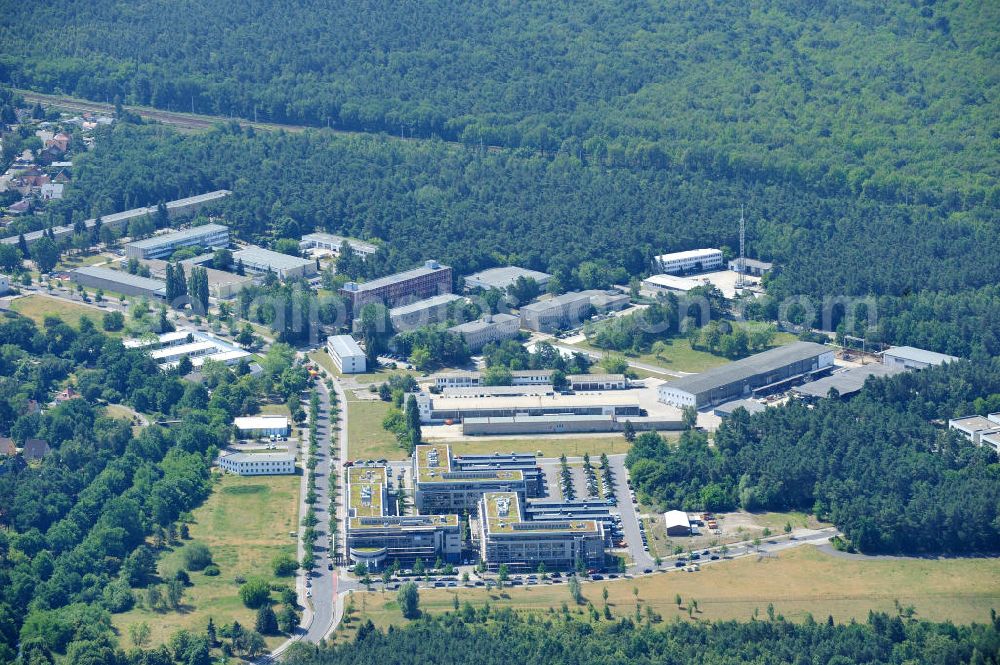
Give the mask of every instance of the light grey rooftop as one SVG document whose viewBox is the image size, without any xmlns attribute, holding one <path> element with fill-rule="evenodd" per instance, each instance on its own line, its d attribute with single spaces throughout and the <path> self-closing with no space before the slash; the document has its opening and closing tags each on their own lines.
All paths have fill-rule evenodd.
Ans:
<svg viewBox="0 0 1000 665">
<path fill-rule="evenodd" d="M 792 363 L 801 361 L 833 351 L 830 347 L 811 342 L 798 341 L 791 344 L 766 351 L 701 373 L 683 377 L 663 385 L 694 394 L 700 393 L 749 378 Z"/>
<path fill-rule="evenodd" d="M 165 283 L 163 281 L 131 274 L 126 272 L 98 266 L 85 266 L 71 270 L 71 273 L 84 275 L 116 282 L 152 291 L 165 290 Z"/>
<path fill-rule="evenodd" d="M 367 282 L 359 283 L 348 283 L 354 284 L 354 288 L 346 289 L 356 292 L 362 292 L 377 289 L 386 286 L 416 278 L 450 268 L 435 261 L 428 261 L 423 265 L 409 270 L 379 278 Z"/>
<path fill-rule="evenodd" d="M 897 374 L 906 370 L 899 367 L 881 364 L 871 364 L 863 366 L 849 368 L 794 388 L 794 392 L 807 396 L 823 398 L 827 396 L 831 388 L 836 390 L 841 395 L 848 395 L 860 391 L 869 376 L 883 377 Z"/>
<path fill-rule="evenodd" d="M 451 293 L 446 293 L 433 296 L 429 298 L 412 302 L 408 304 L 393 308 L 389 312 L 392 317 L 404 316 L 408 314 L 419 312 L 429 308 L 435 307 L 463 299 L 463 297 L 459 295 Z"/>
<path fill-rule="evenodd" d="M 936 365 L 959 360 L 957 357 L 939 353 L 910 346 L 893 347 L 884 352 L 885 355 L 889 355 L 913 361 Z"/>
<path fill-rule="evenodd" d="M 246 264 L 257 265 L 266 265 L 276 270 L 283 270 L 292 269 L 311 264 L 313 260 L 293 256 L 255 246 L 251 246 L 237 251 L 232 254 L 234 263 L 241 260 Z"/>
<path fill-rule="evenodd" d="M 328 337 L 328 342 L 340 358 L 356 356 L 363 356 L 364 352 L 353 338 L 347 334 Z"/>
<path fill-rule="evenodd" d="M 515 266 L 504 266 L 484 270 L 467 276 L 465 280 L 479 282 L 493 288 L 505 288 L 515 283 L 519 277 L 531 278 L 538 282 L 544 282 L 551 278 L 549 274 L 542 272 Z"/>
<path fill-rule="evenodd" d="M 295 456 L 288 453 L 242 453 L 238 452 L 224 456 L 224 460 L 235 462 L 251 461 L 268 462 L 285 462 L 290 461 L 294 462 Z"/>
<path fill-rule="evenodd" d="M 147 249 L 161 246 L 165 244 L 182 242 L 186 240 L 217 232 L 228 231 L 228 227 L 223 225 L 212 223 L 189 228 L 155 236 L 130 243 L 131 246 L 142 249 Z"/>
</svg>

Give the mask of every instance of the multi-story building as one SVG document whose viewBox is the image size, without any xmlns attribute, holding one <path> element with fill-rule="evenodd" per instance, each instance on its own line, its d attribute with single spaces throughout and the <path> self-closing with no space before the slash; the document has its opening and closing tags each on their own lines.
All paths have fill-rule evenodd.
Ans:
<svg viewBox="0 0 1000 665">
<path fill-rule="evenodd" d="M 232 194 L 230 190 L 218 190 L 203 194 L 167 202 L 165 206 L 168 218 L 173 218 L 195 212 L 204 206 L 215 203 Z M 115 230 L 123 230 L 131 220 L 149 215 L 153 215 L 158 211 L 156 206 L 137 208 L 101 217 L 102 225 Z M 51 230 L 56 240 L 72 235 L 75 228 L 71 225 L 54 226 Z M 29 246 L 40 239 L 46 231 L 39 230 L 24 234 L 25 240 Z M 3 244 L 19 244 L 19 235 L 13 235 L 0 240 Z M 96 224 L 96 217 L 84 221 L 86 229 L 92 229 Z"/>
<path fill-rule="evenodd" d="M 674 274 L 679 273 L 701 272 L 722 269 L 724 262 L 722 250 L 705 248 L 665 254 L 655 257 L 654 262 L 662 272 Z"/>
<path fill-rule="evenodd" d="M 425 326 L 444 322 L 448 320 L 450 314 L 458 301 L 463 301 L 464 297 L 451 293 L 444 293 L 393 308 L 389 312 L 390 320 L 396 333 L 407 332 Z M 355 322 L 360 325 L 360 320 Z"/>
<path fill-rule="evenodd" d="M 476 371 L 457 371 L 438 374 L 434 378 L 436 387 L 442 389 L 453 388 L 478 387 L 483 385 L 483 373 Z M 511 383 L 515 386 L 539 386 L 552 384 L 553 370 L 546 369 L 538 370 L 516 370 L 511 372 L 512 379 Z"/>
<path fill-rule="evenodd" d="M 489 469 L 464 471 L 453 468 L 450 447 L 444 444 L 416 445 L 413 461 L 414 504 L 420 513 L 443 513 L 474 512 L 479 499 L 487 492 L 513 492 L 523 497 L 526 493 L 524 474 L 518 469 Z"/>
<path fill-rule="evenodd" d="M 568 375 L 566 378 L 571 390 L 579 392 L 586 391 L 624 390 L 630 386 L 627 377 L 622 374 L 584 374 L 582 375 Z"/>
<path fill-rule="evenodd" d="M 449 332 L 461 335 L 472 352 L 476 353 L 488 344 L 500 342 L 517 336 L 520 328 L 520 318 L 514 315 L 502 313 L 487 315 L 477 320 L 464 323 L 449 328 Z"/>
<path fill-rule="evenodd" d="M 295 474 L 295 456 L 288 453 L 234 453 L 221 457 L 219 461 L 220 468 L 240 476 L 291 474 Z"/>
<path fill-rule="evenodd" d="M 327 350 L 338 370 L 343 374 L 362 373 L 366 372 L 366 355 L 351 335 L 337 335 L 328 337 L 327 342 Z"/>
<path fill-rule="evenodd" d="M 275 273 L 280 279 L 307 277 L 316 273 L 315 261 L 277 252 L 254 246 L 250 246 L 233 253 L 234 265 L 241 262 L 246 272 L 253 274 Z"/>
<path fill-rule="evenodd" d="M 456 564 L 460 559 L 462 543 L 458 514 L 412 515 L 390 515 L 386 466 L 355 466 L 347 469 L 347 552 L 352 563 L 365 563 L 369 569 L 376 570 L 397 561 L 402 565 L 412 566 L 418 558 L 428 564 L 440 559 Z"/>
<path fill-rule="evenodd" d="M 533 453 L 516 453 L 512 451 L 508 454 L 495 453 L 489 454 L 469 454 L 453 457 L 452 463 L 453 468 L 460 471 L 509 470 L 520 470 L 525 480 L 525 498 L 533 498 L 545 496 L 545 480 L 544 473 L 538 465 L 537 458 Z"/>
<path fill-rule="evenodd" d="M 127 258 L 144 259 L 156 259 L 169 257 L 177 250 L 184 247 L 199 247 L 215 249 L 227 248 L 229 244 L 229 228 L 223 225 L 211 223 L 182 230 L 175 231 L 128 243 L 125 248 Z"/>
<path fill-rule="evenodd" d="M 631 298 L 626 294 L 613 290 L 588 290 L 577 292 L 572 292 L 526 305 L 520 309 L 521 327 L 538 332 L 551 332 L 555 330 L 580 326 L 595 312 L 600 313 L 624 309 Z"/>
<path fill-rule="evenodd" d="M 380 303 L 390 308 L 399 305 L 452 291 L 452 269 L 429 259 L 421 267 L 362 283 L 348 282 L 338 291 L 348 304 L 353 317 L 358 317 L 362 308 L 367 304 Z"/>
<path fill-rule="evenodd" d="M 607 416 L 620 419 L 642 416 L 643 412 L 636 396 L 626 391 L 610 391 L 595 399 L 593 395 L 581 394 L 526 395 L 499 395 L 481 399 L 466 397 L 454 397 L 446 395 L 429 395 L 422 393 L 415 396 L 422 424 L 458 423 L 475 418 L 506 418 L 536 416 Z"/>
<path fill-rule="evenodd" d="M 535 570 L 543 562 L 548 569 L 571 569 L 579 565 L 594 569 L 603 569 L 605 538 L 603 525 L 595 519 L 526 520 L 521 509 L 522 497 L 512 492 L 489 492 L 483 495 L 478 505 L 479 527 L 478 539 L 482 561 L 489 569 L 497 569 L 502 563 L 516 570 Z"/>
</svg>

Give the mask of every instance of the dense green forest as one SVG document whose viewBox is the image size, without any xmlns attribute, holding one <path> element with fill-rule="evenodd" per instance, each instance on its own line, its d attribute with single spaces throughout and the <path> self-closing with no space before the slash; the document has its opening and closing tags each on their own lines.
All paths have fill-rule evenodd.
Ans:
<svg viewBox="0 0 1000 665">
<path fill-rule="evenodd" d="M 1000 464 L 991 448 L 975 446 L 957 433 L 932 424 L 953 417 L 1000 409 L 1000 357 L 980 363 L 963 362 L 868 382 L 860 394 L 849 401 L 825 398 L 811 408 L 797 401 L 750 416 L 743 409 L 722 423 L 710 448 L 703 432 L 686 431 L 675 446 L 653 433 L 640 434 L 625 461 L 640 494 L 668 508 L 720 510 L 805 510 L 836 524 L 853 546 L 867 553 L 995 553 L 1000 551 Z"/>
<path fill-rule="evenodd" d="M 995 211 L 984 205 L 959 215 L 922 205 L 887 204 L 847 195 L 821 195 L 793 185 L 714 175 L 677 165 L 669 168 L 610 168 L 562 154 L 553 157 L 477 151 L 438 142 L 409 142 L 373 137 L 341 137 L 322 132 L 298 134 L 253 132 L 228 125 L 203 134 L 182 136 L 162 127 L 122 124 L 102 135 L 95 149 L 78 160 L 71 196 L 50 207 L 48 222 L 62 223 L 227 186 L 235 192 L 218 209 L 241 237 L 266 244 L 318 228 L 387 243 L 371 265 L 379 274 L 412 266 L 433 257 L 465 273 L 499 264 L 512 263 L 553 273 L 565 289 L 607 287 L 622 268 L 631 276 L 649 272 L 650 258 L 664 251 L 699 246 L 739 247 L 734 202 L 744 200 L 753 212 L 750 252 L 777 260 L 781 267 L 767 285 L 775 297 L 769 319 L 777 315 L 780 298 L 795 295 L 882 295 L 891 317 L 880 316 L 878 325 L 893 333 L 884 339 L 926 340 L 930 348 L 951 352 L 1000 354 L 996 333 L 1000 304 L 995 285 L 1000 269 L 1000 227 L 991 221 Z M 950 294 L 961 294 L 964 304 L 948 306 Z M 891 260 L 872 260 L 873 253 L 889 252 Z"/>
<path fill-rule="evenodd" d="M 385 634 L 368 624 L 361 627 L 354 642 L 322 650 L 300 644 L 285 661 L 290 665 L 388 665 L 416 663 L 498 665 L 590 665 L 674 663 L 721 665 L 752 662 L 761 665 L 785 663 L 839 665 L 854 663 L 880 664 L 927 663 L 996 663 L 1000 640 L 1000 626 L 994 618 L 991 624 L 958 627 L 921 621 L 904 621 L 900 617 L 873 613 L 865 624 L 835 625 L 831 622 L 792 624 L 778 617 L 767 621 L 702 623 L 636 624 L 629 618 L 597 625 L 558 615 L 540 619 L 522 616 L 508 610 L 474 609 L 468 604 L 458 612 L 440 617 L 423 619 L 402 629 L 391 629 Z"/>
<path fill-rule="evenodd" d="M 100 333 L 86 317 L 74 328 L 56 318 L 47 318 L 41 328 L 14 313 L 0 318 L 0 432 L 22 446 L 28 439 L 44 439 L 52 451 L 39 462 L 26 463 L 21 456 L 0 459 L 0 663 L 12 662 L 20 647 L 23 663 L 43 665 L 54 662 L 106 664 L 131 662 L 119 658 L 109 613 L 128 611 L 136 602 L 132 587 L 168 588 L 173 599 L 183 596 L 183 579 L 158 579 L 154 560 L 158 549 L 179 545 L 186 528 L 183 516 L 206 498 L 210 490 L 209 466 L 220 448 L 230 440 L 232 417 L 257 411 L 261 394 L 299 393 L 307 380 L 303 369 L 292 367 L 293 354 L 286 346 L 268 354 L 260 376 L 209 363 L 205 384 L 182 381 L 176 372 L 162 372 L 145 352 L 125 348 L 120 341 Z M 151 426 L 134 435 L 130 421 L 108 416 L 104 403 L 126 404 L 141 412 L 175 417 L 180 423 L 170 428 Z M 43 410 L 31 409 L 32 400 L 48 405 L 53 392 L 71 377 L 80 397 Z"/>
<path fill-rule="evenodd" d="M 154 0 L 134 5 L 96 1 L 83 8 L 65 0 L 42 3 L 8 3 L 0 33 L 0 78 L 21 87 L 219 115 L 427 137 L 582 154 L 604 163 L 686 164 L 890 201 L 944 202 L 954 210 L 1000 197 L 995 144 L 998 123 L 996 62 L 1000 11 L 994 2 L 889 2 L 855 0 L 833 3 L 774 0 L 750 5 L 728 1 L 643 3 L 606 0 L 514 3 L 312 2 L 277 4 L 262 0 L 239 3 Z"/>
</svg>

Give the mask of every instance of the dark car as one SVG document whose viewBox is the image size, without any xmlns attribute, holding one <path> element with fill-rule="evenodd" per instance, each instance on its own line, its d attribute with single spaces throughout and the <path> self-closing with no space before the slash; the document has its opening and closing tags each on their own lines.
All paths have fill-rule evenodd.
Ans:
<svg viewBox="0 0 1000 665">
<path fill-rule="evenodd" d="M 592 581 L 596 581 L 603 580 L 605 576 L 598 574 L 593 574 L 589 577 Z"/>
<path fill-rule="evenodd" d="M 675 567 L 680 568 L 684 567 L 687 563 L 684 561 L 680 560 L 675 562 Z"/>
<path fill-rule="evenodd" d="M 652 569 L 650 568 L 645 568 L 643 572 L 647 574 L 652 573 Z"/>
<path fill-rule="evenodd" d="M 328 563 L 327 569 L 332 571 L 334 568 L 334 564 L 331 562 L 332 563 Z"/>
<path fill-rule="evenodd" d="M 716 554 L 712 554 L 711 556 L 710 554 L 710 560 L 719 560 L 720 556 Z"/>
</svg>

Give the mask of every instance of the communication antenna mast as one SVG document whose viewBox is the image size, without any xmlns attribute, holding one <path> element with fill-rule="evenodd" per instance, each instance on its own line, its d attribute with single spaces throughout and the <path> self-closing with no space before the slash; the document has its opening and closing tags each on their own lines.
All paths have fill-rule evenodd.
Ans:
<svg viewBox="0 0 1000 665">
<path fill-rule="evenodd" d="M 744 207 L 741 203 L 741 213 L 739 230 L 740 254 L 738 264 L 738 271 L 737 288 L 746 288 L 746 279 L 745 236 L 745 226 Z"/>
</svg>

